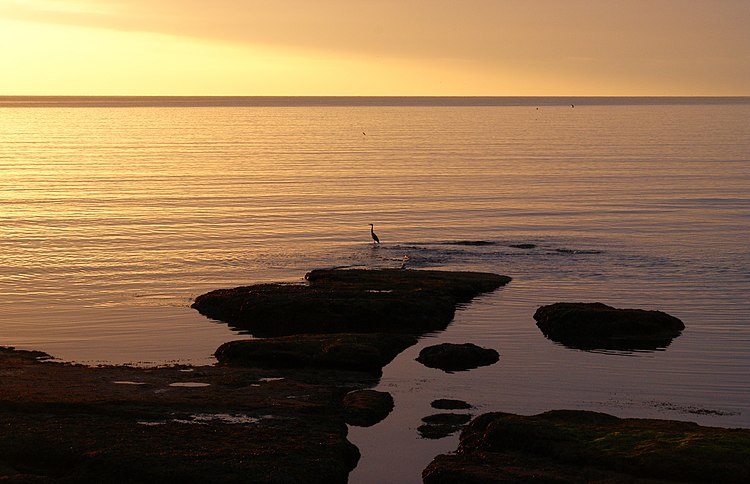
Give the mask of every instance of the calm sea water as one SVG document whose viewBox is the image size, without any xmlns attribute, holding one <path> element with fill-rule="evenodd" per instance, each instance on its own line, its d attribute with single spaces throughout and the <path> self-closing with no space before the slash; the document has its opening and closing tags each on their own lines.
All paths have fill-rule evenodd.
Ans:
<svg viewBox="0 0 750 484">
<path fill-rule="evenodd" d="M 224 324 L 207 320 L 188 307 L 195 296 L 211 289 L 265 281 L 301 281 L 305 272 L 318 266 L 398 267 L 407 255 L 412 267 L 490 271 L 513 276 L 513 283 L 462 308 L 447 331 L 427 336 L 387 367 L 378 388 L 393 393 L 397 408 L 387 420 L 368 429 L 351 428 L 350 438 L 364 454 L 351 482 L 419 482 L 419 474 L 435 454 L 455 449 L 457 436 L 435 440 L 421 439 L 416 430 L 435 398 L 459 398 L 475 405 L 474 414 L 495 410 L 532 414 L 554 408 L 590 409 L 619 415 L 690 420 L 709 425 L 750 427 L 750 99 L 465 98 L 219 98 L 0 98 L 0 344 L 47 351 L 61 360 L 88 363 L 212 363 L 212 352 L 223 342 L 241 337 Z M 684 320 L 687 328 L 667 349 L 649 352 L 583 352 L 546 340 L 531 317 L 538 306 L 559 301 L 599 301 L 617 306 L 663 310 Z M 499 350 L 502 359 L 494 366 L 449 375 L 413 362 L 421 347 L 446 342 L 472 342 Z M 374 223 L 383 245 L 371 245 L 368 224 Z M 533 249 L 511 248 L 511 244 L 535 244 Z"/>
</svg>

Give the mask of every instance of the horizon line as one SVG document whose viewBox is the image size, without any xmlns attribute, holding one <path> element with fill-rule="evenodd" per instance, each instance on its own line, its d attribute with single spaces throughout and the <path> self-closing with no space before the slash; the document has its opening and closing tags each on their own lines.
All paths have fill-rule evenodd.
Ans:
<svg viewBox="0 0 750 484">
<path fill-rule="evenodd" d="M 659 96 L 655 95 L 635 96 L 502 96 L 382 95 L 371 96 L 365 95 L 245 95 L 236 96 L 229 95 L 0 95 L 0 108 L 65 107 L 286 107 L 473 107 L 553 106 L 578 105 L 584 106 L 621 105 L 646 105 L 663 104 L 668 105 L 705 104 L 750 104 L 750 96 Z"/>
<path fill-rule="evenodd" d="M 624 94 L 600 95 L 565 94 L 543 95 L 463 95 L 441 94 L 412 95 L 408 94 L 376 94 L 372 95 L 366 94 L 352 95 L 348 94 L 336 95 L 302 94 L 274 94 L 270 95 L 262 94 L 257 95 L 253 94 L 170 94 L 0 94 L 0 99 L 7 98 L 114 98 L 120 97 L 135 98 L 149 97 L 154 98 L 749 98 L 750 94 L 742 95 L 701 94 L 687 95 L 640 94 L 636 95 Z"/>
</svg>

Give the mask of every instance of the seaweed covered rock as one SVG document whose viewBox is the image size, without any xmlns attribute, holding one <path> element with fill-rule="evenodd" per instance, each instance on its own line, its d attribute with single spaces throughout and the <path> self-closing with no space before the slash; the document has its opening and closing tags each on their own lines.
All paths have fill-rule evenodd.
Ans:
<svg viewBox="0 0 750 484">
<path fill-rule="evenodd" d="M 367 427 L 377 424 L 388 416 L 394 407 L 394 401 L 392 396 L 387 392 L 382 392 L 370 389 L 352 391 L 345 396 L 342 402 L 344 408 L 346 423 L 356 426 Z"/>
<path fill-rule="evenodd" d="M 594 349 L 629 350 L 652 350 L 668 346 L 674 338 L 680 335 L 685 326 L 681 320 L 663 312 L 638 309 L 620 309 L 598 303 L 558 303 L 538 308 L 534 315 L 537 325 L 545 336 L 568 347 L 587 350 Z"/>
<path fill-rule="evenodd" d="M 328 368 L 379 373 L 386 364 L 402 351 L 418 341 L 413 335 L 369 333 L 371 334 L 308 334 L 262 339 L 231 341 L 220 346 L 214 354 L 220 363 L 233 366 L 293 368 L 305 367 Z"/>
<path fill-rule="evenodd" d="M 728 429 L 705 427 L 693 423 L 646 419 L 623 419 L 596 412 L 559 410 L 532 416 L 523 416 L 504 413 L 489 413 L 474 419 L 462 432 L 457 453 L 438 456 L 423 472 L 424 483 L 431 484 L 462 482 L 498 483 L 503 482 L 652 482 L 656 481 L 750 483 L 750 429 Z"/>
<path fill-rule="evenodd" d="M 350 269 L 346 270 L 327 269 L 310 271 L 306 276 L 308 284 L 263 284 L 212 291 L 197 297 L 192 307 L 208 317 L 227 322 L 233 327 L 249 331 L 255 336 L 266 337 L 306 333 L 398 332 L 403 333 L 417 333 L 444 329 L 453 318 L 457 304 L 468 301 L 479 294 L 492 291 L 510 282 L 510 277 L 487 273 L 388 269 L 370 270 Z"/>
<path fill-rule="evenodd" d="M 468 370 L 482 366 L 487 366 L 496 363 L 499 359 L 499 355 L 496 350 L 487 348 L 482 348 L 472 343 L 457 344 L 451 343 L 443 343 L 422 349 L 416 360 L 428 367 L 441 369 L 447 372 Z"/>
</svg>

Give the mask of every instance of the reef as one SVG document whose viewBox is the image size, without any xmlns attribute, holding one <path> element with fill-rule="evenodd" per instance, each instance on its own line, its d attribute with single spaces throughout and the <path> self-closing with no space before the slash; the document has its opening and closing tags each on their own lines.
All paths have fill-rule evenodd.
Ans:
<svg viewBox="0 0 750 484">
<path fill-rule="evenodd" d="M 510 282 L 510 277 L 490 273 L 389 269 L 370 270 L 358 269 L 323 269 L 311 271 L 305 277 L 307 284 L 262 284 L 212 291 L 197 297 L 192 307 L 207 317 L 221 321 L 259 337 L 270 337 L 306 333 L 371 333 L 386 332 L 420 334 L 425 332 L 445 329 L 453 318 L 458 304 L 467 302 L 479 294 L 492 291 Z"/>
<path fill-rule="evenodd" d="M 215 351 L 219 363 L 213 366 L 142 368 L 123 366 L 92 367 L 55 362 L 45 353 L 0 347 L 0 481 L 18 483 L 160 482 L 165 483 L 345 483 L 359 459 L 359 450 L 347 440 L 347 425 L 370 426 L 387 417 L 394 405 L 389 393 L 373 391 L 383 367 L 424 331 L 443 328 L 452 320 L 456 305 L 508 283 L 510 278 L 493 274 L 398 270 L 324 270 L 307 273 L 307 285 L 267 284 L 215 291 L 197 298 L 194 307 L 206 315 L 270 338 L 229 342 Z"/>
<path fill-rule="evenodd" d="M 249 368 L 218 366 L 152 368 L 114 367 L 88 367 L 40 360 L 38 353 L 18 352 L 5 348 L 0 351 L 0 466 L 0 481 L 19 483 L 159 482 L 164 483 L 289 483 L 345 483 L 359 458 L 359 450 L 347 440 L 347 412 L 343 399 L 352 391 L 373 385 L 359 372 Z"/>
<path fill-rule="evenodd" d="M 622 419 L 606 414 L 583 411 L 557 410 L 534 416 L 523 416 L 505 413 L 488 413 L 475 418 L 462 432 L 457 453 L 438 456 L 424 471 L 423 477 L 425 484 L 465 483 L 536 482 L 620 482 L 639 483 L 670 482 L 708 482 L 741 483 L 750 482 L 750 429 L 726 429 L 700 426 L 694 423 L 647 419 Z"/>
</svg>

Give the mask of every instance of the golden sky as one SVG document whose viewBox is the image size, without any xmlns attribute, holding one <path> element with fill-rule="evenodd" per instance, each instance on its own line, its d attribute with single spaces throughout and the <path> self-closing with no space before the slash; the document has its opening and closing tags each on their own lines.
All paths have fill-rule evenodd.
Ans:
<svg viewBox="0 0 750 484">
<path fill-rule="evenodd" d="M 99 0 L 0 0 L 0 95 L 610 95 L 750 95 L 750 0 Z"/>
</svg>

